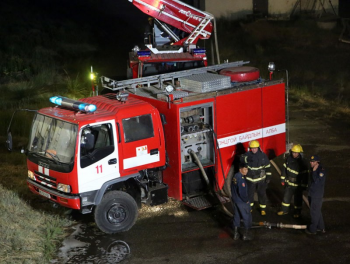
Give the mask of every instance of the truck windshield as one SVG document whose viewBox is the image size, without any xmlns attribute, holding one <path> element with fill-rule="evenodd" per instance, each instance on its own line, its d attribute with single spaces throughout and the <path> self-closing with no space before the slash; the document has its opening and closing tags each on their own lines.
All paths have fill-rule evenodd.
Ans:
<svg viewBox="0 0 350 264">
<path fill-rule="evenodd" d="M 74 158 L 75 149 L 77 134 L 78 127 L 77 125 L 66 122 L 50 117 L 38 114 L 34 117 L 28 149 L 29 151 L 40 155 L 53 160 L 58 161 L 62 163 L 68 163 L 73 162 Z"/>
</svg>

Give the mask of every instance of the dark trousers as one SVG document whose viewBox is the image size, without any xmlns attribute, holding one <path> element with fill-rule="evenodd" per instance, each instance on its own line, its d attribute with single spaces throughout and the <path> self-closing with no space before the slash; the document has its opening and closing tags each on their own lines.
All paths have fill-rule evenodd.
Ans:
<svg viewBox="0 0 350 264">
<path fill-rule="evenodd" d="M 309 231 L 315 233 L 317 229 L 321 229 L 319 230 L 325 229 L 325 226 L 321 210 L 322 208 L 322 206 L 323 198 L 317 198 L 311 197 L 309 196 L 308 198 L 310 206 L 311 223 L 309 227 Z"/>
<path fill-rule="evenodd" d="M 252 216 L 250 211 L 250 207 L 249 203 L 235 203 L 234 206 L 234 212 L 233 223 L 233 227 L 240 227 L 240 223 L 242 218 L 244 224 L 244 228 L 247 229 L 251 228 L 252 224 Z"/>
<path fill-rule="evenodd" d="M 287 184 L 284 192 L 284 196 L 282 206 L 282 210 L 287 213 L 288 213 L 289 206 L 291 202 L 292 197 L 294 194 L 294 205 L 296 210 L 301 211 L 302 205 L 302 196 L 303 190 L 299 185 L 298 187 L 294 186 L 290 186 Z"/>
<path fill-rule="evenodd" d="M 251 204 L 252 207 L 254 203 L 254 195 L 255 191 L 257 192 L 258 196 L 258 201 L 261 209 L 265 209 L 266 208 L 267 198 L 266 192 L 267 186 L 266 182 L 265 184 L 265 179 L 262 180 L 258 182 L 254 183 L 250 182 L 252 181 L 247 181 L 248 193 L 249 200 Z"/>
</svg>

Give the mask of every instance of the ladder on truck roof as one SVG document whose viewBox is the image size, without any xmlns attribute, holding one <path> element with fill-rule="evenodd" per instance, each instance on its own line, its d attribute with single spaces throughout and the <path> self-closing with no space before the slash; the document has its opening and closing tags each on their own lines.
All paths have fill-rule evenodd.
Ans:
<svg viewBox="0 0 350 264">
<path fill-rule="evenodd" d="M 249 61 L 243 62 L 245 61 L 238 61 L 236 62 L 226 63 L 210 66 L 181 71 L 174 72 L 156 75 L 139 78 L 126 80 L 117 81 L 112 79 L 105 76 L 101 76 L 100 80 L 103 88 L 109 89 L 113 91 L 116 91 L 128 88 L 136 89 L 137 87 L 144 86 L 158 85 L 161 90 L 163 89 L 163 81 L 172 81 L 172 85 L 175 85 L 175 82 L 178 78 L 188 76 L 201 74 L 209 72 L 216 72 L 225 68 L 238 67 L 249 63 Z"/>
</svg>

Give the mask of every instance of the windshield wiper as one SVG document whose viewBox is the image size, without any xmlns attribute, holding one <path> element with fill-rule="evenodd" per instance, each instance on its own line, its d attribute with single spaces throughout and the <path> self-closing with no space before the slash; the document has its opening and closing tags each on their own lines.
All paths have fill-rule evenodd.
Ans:
<svg viewBox="0 0 350 264">
<path fill-rule="evenodd" d="M 28 152 L 34 156 L 39 157 L 44 157 L 48 159 L 49 161 L 53 161 L 55 163 L 59 165 L 59 164 L 63 164 L 62 163 L 57 155 L 54 154 L 46 151 L 40 152 L 36 152 L 30 151 Z M 46 155 L 47 153 L 51 158 L 51 159 Z"/>
<path fill-rule="evenodd" d="M 40 157 L 42 156 L 37 153 L 33 151 L 29 151 L 28 149 L 28 154 L 30 154 L 36 157 Z"/>
<path fill-rule="evenodd" d="M 57 162 L 61 163 L 59 157 L 56 155 L 50 152 L 46 151 L 45 150 L 45 155 L 48 154 L 57 164 Z"/>
</svg>

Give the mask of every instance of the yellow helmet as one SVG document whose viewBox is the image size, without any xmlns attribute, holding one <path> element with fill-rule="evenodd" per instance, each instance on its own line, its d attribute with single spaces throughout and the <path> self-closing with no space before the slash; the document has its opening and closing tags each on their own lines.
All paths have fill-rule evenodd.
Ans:
<svg viewBox="0 0 350 264">
<path fill-rule="evenodd" d="M 253 140 L 249 142 L 249 148 L 259 148 L 260 146 L 259 142 L 257 140 Z"/>
<path fill-rule="evenodd" d="M 291 148 L 291 150 L 292 152 L 299 153 L 303 152 L 302 146 L 299 144 L 295 145 Z"/>
</svg>

